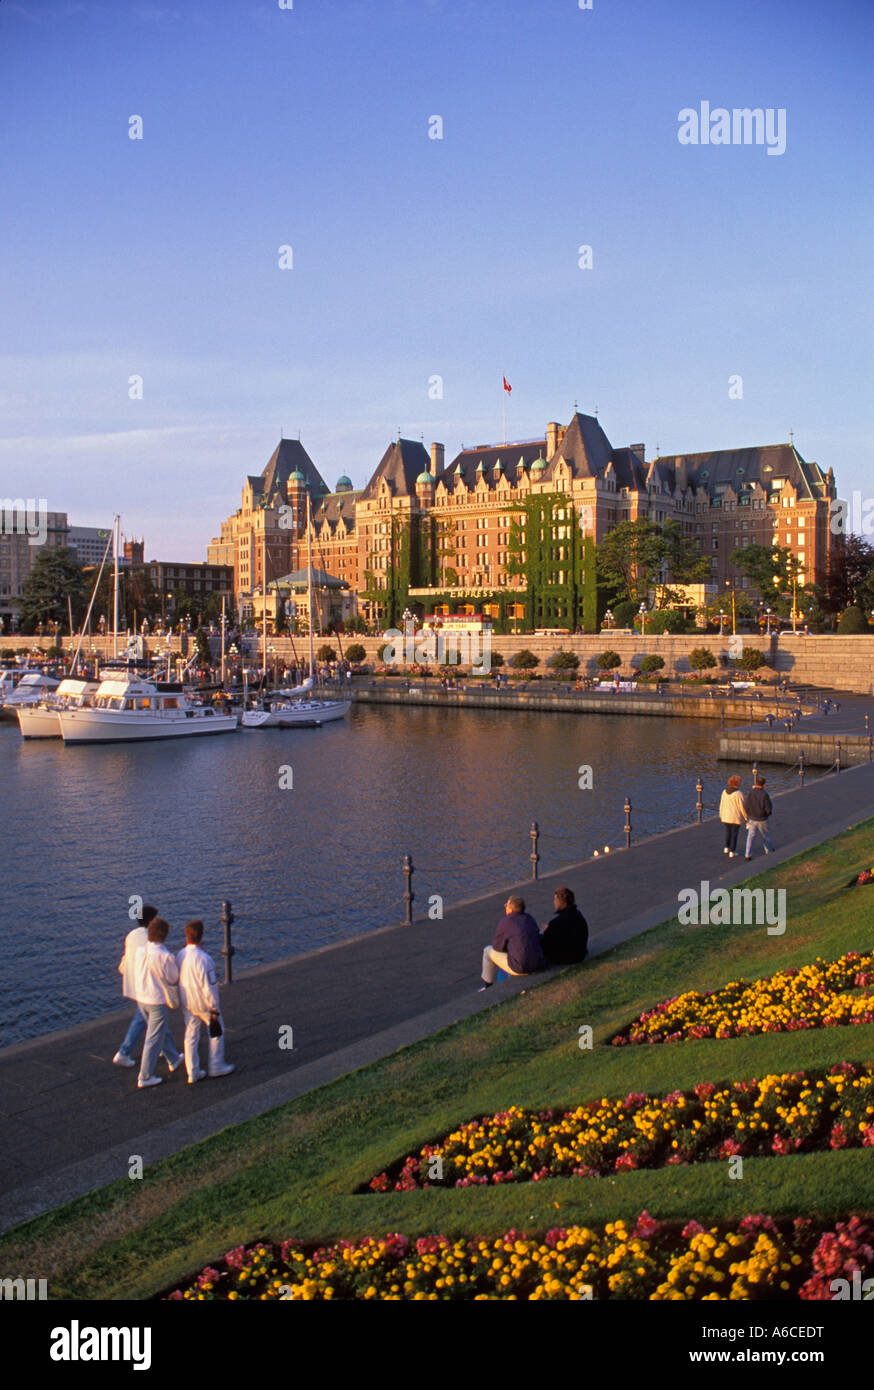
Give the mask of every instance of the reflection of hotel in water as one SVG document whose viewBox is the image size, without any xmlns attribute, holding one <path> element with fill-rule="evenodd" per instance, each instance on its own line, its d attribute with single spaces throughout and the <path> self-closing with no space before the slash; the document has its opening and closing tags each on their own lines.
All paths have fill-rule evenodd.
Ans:
<svg viewBox="0 0 874 1390">
<path fill-rule="evenodd" d="M 262 536 L 266 541 L 268 583 L 303 570 L 306 564 L 306 494 L 312 499 L 314 530 L 313 565 L 354 593 L 368 586 L 369 573 L 376 588 L 387 588 L 393 523 L 434 521 L 436 554 L 432 585 L 413 590 L 411 596 L 425 612 L 431 611 L 430 595 L 446 590 L 448 575 L 454 592 L 474 611 L 488 592 L 520 590 L 524 582 L 507 574 L 513 507 L 533 496 L 558 494 L 569 499 L 568 523 L 579 525 L 598 542 L 623 520 L 677 521 L 710 558 L 712 585 L 750 587 L 728 562 L 730 553 L 751 543 L 787 546 L 799 557 L 801 584 L 823 580 L 830 556 L 829 504 L 836 495 L 833 473 L 803 459 L 792 443 L 655 458 L 647 463 L 643 443 L 614 449 L 596 418 L 575 412 L 567 427 L 551 422 L 541 439 L 464 449 L 446 466 L 443 444 L 432 443 L 429 454 L 421 443 L 400 438 L 390 444 L 365 488 L 356 491 L 344 473 L 331 492 L 299 440 L 282 440 L 262 473 L 246 477 L 240 509 L 224 523 L 208 552 L 209 563 L 234 565 L 235 592 L 252 611 L 251 596 L 261 593 Z M 368 617 L 370 605 L 362 599 L 358 607 Z"/>
</svg>

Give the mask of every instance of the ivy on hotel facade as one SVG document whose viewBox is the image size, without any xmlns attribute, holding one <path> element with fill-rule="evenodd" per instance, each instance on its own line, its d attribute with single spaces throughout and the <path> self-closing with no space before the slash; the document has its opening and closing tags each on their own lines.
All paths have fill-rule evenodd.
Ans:
<svg viewBox="0 0 874 1390">
<path fill-rule="evenodd" d="M 538 626 L 595 627 L 594 548 L 620 521 L 676 522 L 710 560 L 712 586 L 749 588 L 751 583 L 728 563 L 731 552 L 750 543 L 789 547 L 798 558 L 800 584 L 823 581 L 831 558 L 830 509 L 836 494 L 833 473 L 803 459 L 793 443 L 647 459 L 643 443 L 614 449 L 596 417 L 575 412 L 566 427 L 551 421 L 542 438 L 464 449 L 447 465 L 442 444 L 425 445 L 400 437 L 390 444 L 365 487 L 357 491 L 343 474 L 331 490 L 299 440 L 282 439 L 263 472 L 246 478 L 239 510 L 228 518 L 208 548 L 208 563 L 234 565 L 234 588 L 242 613 L 252 612 L 255 597 L 263 594 L 265 558 L 268 599 L 282 593 L 282 578 L 306 567 L 307 493 L 313 514 L 313 567 L 339 580 L 347 600 L 332 611 L 337 618 L 357 610 L 369 623 L 396 624 L 403 610 L 488 612 L 500 630 Z"/>
</svg>

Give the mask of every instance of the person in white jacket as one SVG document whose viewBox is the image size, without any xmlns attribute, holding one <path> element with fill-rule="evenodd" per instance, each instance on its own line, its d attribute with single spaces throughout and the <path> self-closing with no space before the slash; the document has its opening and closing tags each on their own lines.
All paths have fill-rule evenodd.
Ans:
<svg viewBox="0 0 874 1390">
<path fill-rule="evenodd" d="M 740 825 L 748 819 L 744 798 L 740 790 L 741 780 L 737 775 L 728 778 L 727 787 L 723 790 L 720 801 L 719 814 L 725 833 L 725 846 L 723 852 L 731 857 L 736 857 Z"/>
<path fill-rule="evenodd" d="M 162 1078 L 154 1075 L 154 1068 L 160 1054 L 176 1059 L 169 1062 L 171 1072 L 176 1070 L 182 1061 L 173 1041 L 169 1025 L 169 1012 L 179 1004 L 178 986 L 179 970 L 173 954 L 164 944 L 169 933 L 169 924 L 164 920 L 156 916 L 148 925 L 148 944 L 137 949 L 135 960 L 135 980 L 136 996 L 147 1015 L 147 1027 L 137 1087 L 142 1088 L 159 1085 Z"/>
<path fill-rule="evenodd" d="M 224 1052 L 224 1025 L 221 1017 L 220 1002 L 214 960 L 201 946 L 204 928 L 202 920 L 194 919 L 185 926 L 186 946 L 178 953 L 179 981 L 185 1026 L 184 1051 L 189 1084 L 194 1084 L 203 1079 L 206 1074 L 199 1066 L 199 1044 L 202 1024 L 211 1025 L 215 1021 L 221 1030 L 220 1036 L 208 1036 L 208 1073 L 211 1078 L 226 1075 L 234 1071 L 234 1066 L 226 1063 Z"/>
<path fill-rule="evenodd" d="M 138 1001 L 136 989 L 136 953 L 139 948 L 148 944 L 148 924 L 158 916 L 157 908 L 147 904 L 141 907 L 137 925 L 126 934 L 123 957 L 118 966 L 118 971 L 122 978 L 122 990 L 124 998 L 135 1002 L 134 1012 L 126 1036 L 112 1060 L 116 1066 L 132 1069 L 136 1064 L 133 1054 L 144 1037 L 147 1029 L 148 1016 L 142 1004 Z M 180 1055 L 173 1046 L 163 1054 L 172 1071 L 178 1065 Z"/>
</svg>

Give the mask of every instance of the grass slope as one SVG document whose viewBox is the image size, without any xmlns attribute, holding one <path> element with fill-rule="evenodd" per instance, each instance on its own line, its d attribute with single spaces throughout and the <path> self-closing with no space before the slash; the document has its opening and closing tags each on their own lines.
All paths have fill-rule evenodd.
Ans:
<svg viewBox="0 0 874 1390">
<path fill-rule="evenodd" d="M 713 1220 L 757 1212 L 835 1216 L 874 1210 L 874 1167 L 868 1150 L 745 1159 L 742 1180 L 732 1180 L 722 1162 L 588 1179 L 559 1179 L 533 1184 L 375 1195 L 354 1192 L 388 1164 L 469 1118 L 517 1104 L 540 1108 L 633 1091 L 655 1092 L 850 1061 L 874 1061 L 874 1025 L 615 1049 L 604 1041 L 641 1010 L 687 989 L 712 989 L 734 978 L 752 979 L 821 956 L 827 959 L 874 945 L 874 888 L 847 888 L 856 872 L 871 865 L 874 822 L 869 821 L 753 881 L 754 885 L 787 889 L 786 935 L 768 937 L 764 927 L 682 926 L 675 918 L 590 962 L 379 1062 L 156 1164 L 137 1183 L 124 1179 L 0 1237 L 0 1275 L 34 1267 L 47 1277 L 52 1298 L 141 1298 L 174 1284 L 234 1246 L 261 1238 L 335 1239 L 400 1230 L 405 1233 L 498 1234 L 510 1227 L 540 1232 L 550 1226 L 634 1216 L 644 1207 L 659 1218 Z M 584 1052 L 577 1043 L 580 1024 L 593 1026 L 595 1046 Z"/>
</svg>

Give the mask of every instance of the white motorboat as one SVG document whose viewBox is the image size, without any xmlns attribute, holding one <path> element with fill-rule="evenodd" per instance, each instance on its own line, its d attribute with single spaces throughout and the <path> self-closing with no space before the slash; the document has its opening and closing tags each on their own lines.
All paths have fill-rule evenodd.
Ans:
<svg viewBox="0 0 874 1390">
<path fill-rule="evenodd" d="M 17 711 L 18 708 L 36 704 L 58 689 L 61 679 L 49 675 L 42 671 L 26 671 L 13 691 L 6 696 L 3 708 L 8 711 Z"/>
<path fill-rule="evenodd" d="M 279 696 L 265 701 L 265 708 L 247 711 L 242 715 L 241 724 L 245 728 L 288 727 L 298 726 L 307 727 L 317 727 L 324 723 L 344 718 L 352 704 L 349 700 L 333 701 L 283 698 Z"/>
<path fill-rule="evenodd" d="M 100 683 L 82 679 L 65 678 L 60 683 L 56 691 L 36 704 L 18 707 L 16 711 L 22 737 L 28 739 L 61 738 L 61 731 L 57 715 L 61 709 L 71 710 L 88 707 L 92 704 Z"/>
<path fill-rule="evenodd" d="M 217 713 L 212 707 L 189 702 L 181 684 L 175 682 L 155 683 L 139 679 L 115 676 L 100 683 L 91 708 L 59 710 L 57 717 L 65 744 L 147 741 L 231 732 L 237 727 L 237 715 Z"/>
</svg>

